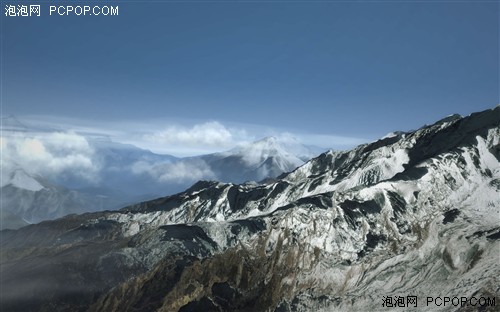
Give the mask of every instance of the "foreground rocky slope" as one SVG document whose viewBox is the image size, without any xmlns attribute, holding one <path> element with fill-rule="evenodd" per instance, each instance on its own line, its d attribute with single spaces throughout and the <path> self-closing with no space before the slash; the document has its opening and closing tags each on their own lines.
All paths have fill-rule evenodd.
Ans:
<svg viewBox="0 0 500 312">
<path fill-rule="evenodd" d="M 463 118 L 452 116 L 413 132 L 402 133 L 344 152 L 329 152 L 321 155 L 273 183 L 258 186 L 250 184 L 237 185 L 212 182 L 199 182 L 183 193 L 131 206 L 121 210 L 75 216 L 29 226 L 16 231 L 1 231 L 2 307 L 10 311 L 306 311 L 312 310 L 387 311 L 382 298 L 416 296 L 418 300 L 416 310 L 476 310 L 473 306 L 426 305 L 426 297 L 434 296 L 489 298 L 499 305 L 500 277 L 500 107 Z M 481 306 L 485 311 L 495 311 L 499 306 Z"/>
</svg>

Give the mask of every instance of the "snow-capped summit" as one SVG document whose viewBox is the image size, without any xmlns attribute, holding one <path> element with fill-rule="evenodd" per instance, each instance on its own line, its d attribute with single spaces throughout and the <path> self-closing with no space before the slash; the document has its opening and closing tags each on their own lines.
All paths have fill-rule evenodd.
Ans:
<svg viewBox="0 0 500 312">
<path fill-rule="evenodd" d="M 220 181 L 236 183 L 242 183 L 248 181 L 259 181 L 268 178 L 274 178 L 284 173 L 292 171 L 301 165 L 306 161 L 319 154 L 318 150 L 322 150 L 316 147 L 310 147 L 300 144 L 297 140 L 290 138 L 279 138 L 271 136 L 254 142 L 244 144 L 225 152 L 201 156 L 216 174 Z"/>
<path fill-rule="evenodd" d="M 24 170 L 20 169 L 18 169 L 11 173 L 11 178 L 9 182 L 9 183 L 18 188 L 21 189 L 30 191 L 35 192 L 42 190 L 44 187 L 42 184 L 33 177 L 27 174 Z"/>
<path fill-rule="evenodd" d="M 232 150 L 233 153 L 243 155 L 250 160 L 257 158 L 261 160 L 273 156 L 277 156 L 277 155 L 288 158 L 293 162 L 294 161 L 301 164 L 307 161 L 325 151 L 324 149 L 318 147 L 302 145 L 297 139 L 292 137 L 280 138 L 269 136 L 257 141 L 243 145 Z"/>
<path fill-rule="evenodd" d="M 232 155 L 241 157 L 249 166 L 259 167 L 261 166 L 270 160 L 273 160 L 273 164 L 277 166 L 276 170 L 280 170 L 281 173 L 289 171 L 303 164 L 303 160 L 293 153 L 292 149 L 287 149 L 287 147 L 275 137 L 270 136 L 246 145 L 237 148 L 232 151 Z M 293 144 L 288 144 L 289 148 Z"/>
</svg>

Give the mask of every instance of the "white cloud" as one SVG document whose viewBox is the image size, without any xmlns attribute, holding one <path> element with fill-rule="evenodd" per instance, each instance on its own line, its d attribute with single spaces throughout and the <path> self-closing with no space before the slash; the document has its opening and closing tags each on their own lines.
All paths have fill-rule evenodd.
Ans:
<svg viewBox="0 0 500 312">
<path fill-rule="evenodd" d="M 171 126 L 165 129 L 152 134 L 143 135 L 145 139 L 162 144 L 197 146 L 221 147 L 225 147 L 233 143 L 233 136 L 229 130 L 219 122 L 213 121 L 200 124 L 197 124 L 190 128 L 175 126 Z"/>
<path fill-rule="evenodd" d="M 13 170 L 21 168 L 31 175 L 39 175 L 52 178 L 62 174 L 75 176 L 90 180 L 95 179 L 99 168 L 93 160 L 94 152 L 84 137 L 72 132 L 36 133 L 4 132 L 1 139 L 2 157 L 2 169 L 3 173 L 7 174 Z"/>
<path fill-rule="evenodd" d="M 247 130 L 241 127 L 236 126 L 230 127 L 217 121 L 194 123 L 186 121 L 183 126 L 176 122 L 166 127 L 155 125 L 153 122 L 146 127 L 139 127 L 139 129 L 149 129 L 140 133 L 131 134 L 123 138 L 123 142 L 129 143 L 156 153 L 173 155 L 179 157 L 194 156 L 219 152 L 228 150 L 244 142 L 250 142 L 256 139 L 256 132 L 249 135 Z"/>
<path fill-rule="evenodd" d="M 206 121 L 182 119 L 165 119 L 161 118 L 140 120 L 84 120 L 73 118 L 66 118 L 50 116 L 29 116 L 20 118 L 23 122 L 41 129 L 57 129 L 65 131 L 71 129 L 76 133 L 91 137 L 107 137 L 116 142 L 127 143 L 162 154 L 169 154 L 180 157 L 193 156 L 224 151 L 244 143 L 248 143 L 269 136 L 279 137 L 283 141 L 297 141 L 306 145 L 315 145 L 323 148 L 346 149 L 374 140 L 374 138 L 362 138 L 343 135 L 312 133 L 305 132 L 301 129 L 283 129 L 257 124 L 237 123 L 214 121 Z"/>
<path fill-rule="evenodd" d="M 214 179 L 215 175 L 204 161 L 200 159 L 192 159 L 188 160 L 183 160 L 171 163 L 150 163 L 143 161 L 136 162 L 132 167 L 132 172 L 135 174 L 147 174 L 160 182 L 178 183 L 193 182 L 200 180 Z"/>
</svg>

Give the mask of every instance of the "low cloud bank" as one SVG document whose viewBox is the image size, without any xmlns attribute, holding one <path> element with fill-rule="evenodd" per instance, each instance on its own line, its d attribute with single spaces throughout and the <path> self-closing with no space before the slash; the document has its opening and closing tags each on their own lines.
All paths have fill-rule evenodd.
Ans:
<svg viewBox="0 0 500 312">
<path fill-rule="evenodd" d="M 137 161 L 132 167 L 132 172 L 136 174 L 147 174 L 160 182 L 178 183 L 195 182 L 199 180 L 215 179 L 216 177 L 207 164 L 202 159 L 191 159 L 189 160 L 181 160 L 176 162 L 166 163 L 151 163 L 144 161 Z"/>
<path fill-rule="evenodd" d="M 17 169 L 22 169 L 31 175 L 39 175 L 50 178 L 63 175 L 69 175 L 88 180 L 96 179 L 100 168 L 93 159 L 95 152 L 85 137 L 72 132 L 34 133 L 30 134 L 22 133 L 14 133 L 4 133 L 0 140 L 0 145 L 2 149 L 2 174 L 4 178 L 8 174 Z"/>
<path fill-rule="evenodd" d="M 26 122 L 15 121 L 16 127 L 10 126 L 11 130 L 6 130 L 5 126 L 0 138 L 0 145 L 2 152 L 2 185 L 9 183 L 8 179 L 13 170 L 21 168 L 31 175 L 39 175 L 49 179 L 62 180 L 76 178 L 98 186 L 105 170 L 108 174 L 114 168 L 132 175 L 148 176 L 160 183 L 181 183 L 192 182 L 202 179 L 217 179 L 216 175 L 203 160 L 192 158 L 187 158 L 177 161 L 159 161 L 157 157 L 140 157 L 121 163 L 106 161 L 104 155 L 110 152 L 102 150 L 93 143 L 95 138 L 106 138 L 111 142 L 127 143 L 161 154 L 169 154 L 182 157 L 221 152 L 236 148 L 242 150 L 246 157 L 253 156 L 252 151 L 243 149 L 251 142 L 267 136 L 277 137 L 288 151 L 304 160 L 314 156 L 310 149 L 296 150 L 300 144 L 339 149 L 346 149 L 367 141 L 359 138 L 329 135 L 296 133 L 257 125 L 237 124 L 226 124 L 216 121 L 192 123 L 171 122 L 167 125 L 159 121 L 149 123 L 142 121 L 111 121 L 107 123 L 72 119 L 44 119 L 42 115 L 37 119 L 33 117 Z M 322 149 L 318 148 L 318 155 Z"/>
</svg>

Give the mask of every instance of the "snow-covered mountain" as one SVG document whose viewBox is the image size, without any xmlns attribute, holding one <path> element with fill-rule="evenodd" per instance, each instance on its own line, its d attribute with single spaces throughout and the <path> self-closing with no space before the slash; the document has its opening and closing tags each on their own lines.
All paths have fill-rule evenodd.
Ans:
<svg viewBox="0 0 500 312">
<path fill-rule="evenodd" d="M 85 168 L 75 167 L 69 167 L 57 174 L 49 174 L 44 176 L 42 173 L 30 172 L 30 162 L 19 162 L 15 157 L 11 157 L 10 146 L 5 147 L 2 168 L 2 183 L 0 193 L 1 207 L 2 211 L 16 217 L 3 220 L 1 228 L 15 228 L 22 223 L 17 222 L 13 223 L 7 221 L 21 219 L 29 223 L 35 223 L 45 220 L 58 218 L 69 214 L 99 211 L 110 209 L 117 209 L 129 204 L 139 201 L 157 197 L 164 191 L 168 193 L 168 188 L 162 190 L 162 185 L 158 185 L 153 178 L 134 175 L 130 169 L 134 162 L 145 160 L 152 161 L 176 161 L 175 157 L 168 155 L 157 155 L 130 145 L 120 144 L 106 140 L 89 138 L 88 142 L 93 151 L 92 157 L 87 160 L 90 166 L 100 169 L 89 178 L 81 173 Z M 17 136 L 21 130 L 26 133 L 34 132 L 25 128 L 9 126 L 4 132 L 10 132 Z M 82 156 L 69 153 L 63 157 L 61 162 L 67 162 Z M 7 125 L 16 125 L 21 123 L 11 117 Z M 30 143 L 30 135 L 25 139 L 23 134 L 22 139 Z M 11 137 L 6 134 L 7 140 Z"/>
<path fill-rule="evenodd" d="M 414 131 L 394 135 L 349 151 L 324 153 L 276 181 L 260 185 L 199 182 L 182 193 L 134 205 L 121 210 L 73 216 L 29 226 L 13 231 L 3 231 L 0 240 L 1 253 L 2 307 L 12 311 L 66 311 L 70 310 L 113 311 L 387 311 L 388 298 L 415 296 L 407 311 L 469 311 L 474 310 L 495 311 L 500 291 L 500 106 L 493 109 L 463 117 L 454 116 Z M 429 304 L 427 297 L 466 298 L 463 306 Z"/>
<path fill-rule="evenodd" d="M 132 145 L 113 142 L 109 138 L 96 136 L 86 136 L 74 133 L 59 132 L 55 129 L 44 127 L 29 127 L 13 116 L 2 119 L 2 148 L 4 152 L 2 167 L 2 182 L 1 189 L 2 211 L 7 211 L 18 218 L 8 220 L 21 219 L 31 223 L 57 218 L 72 213 L 80 213 L 116 209 L 135 202 L 161 197 L 182 191 L 201 179 L 209 179 L 224 182 L 239 183 L 247 181 L 258 181 L 268 178 L 274 178 L 283 173 L 291 171 L 315 155 L 312 147 L 306 147 L 290 139 L 285 141 L 274 138 L 267 138 L 226 152 L 186 158 L 179 158 L 169 155 L 159 155 Z M 4 221 L 1 228 L 15 228 Z M 23 224 L 16 221 L 16 225 Z"/>
<path fill-rule="evenodd" d="M 69 214 L 73 214 L 85 212 L 100 211 L 112 207 L 118 209 L 127 203 L 126 198 L 126 194 L 119 194 L 111 190 L 101 189 L 93 191 L 89 190 L 88 191 L 82 190 L 78 191 L 69 189 L 52 183 L 41 177 L 35 177 L 30 175 L 21 169 L 16 169 L 3 179 L 4 184 L 1 189 L 1 207 L 2 217 L 0 229 L 14 229 L 27 224 L 39 222 L 45 220 L 58 218 Z"/>
<path fill-rule="evenodd" d="M 310 147 L 300 144 L 298 141 L 290 139 L 285 140 L 274 137 L 267 137 L 258 141 L 243 145 L 226 152 L 201 156 L 200 158 L 207 163 L 211 170 L 215 175 L 217 181 L 233 183 L 241 183 L 249 181 L 260 181 L 269 178 L 275 178 L 282 174 L 293 170 L 324 151 L 316 147 Z"/>
</svg>

